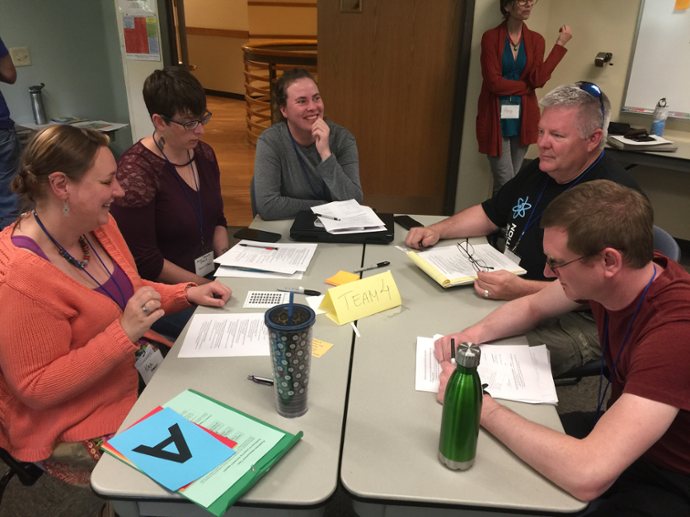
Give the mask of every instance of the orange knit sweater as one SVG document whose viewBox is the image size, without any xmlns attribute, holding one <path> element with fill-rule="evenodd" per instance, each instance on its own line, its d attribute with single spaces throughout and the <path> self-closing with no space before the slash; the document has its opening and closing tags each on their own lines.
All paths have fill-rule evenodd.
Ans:
<svg viewBox="0 0 690 517">
<path fill-rule="evenodd" d="M 0 234 L 0 445 L 21 461 L 40 461 L 50 456 L 56 443 L 81 441 L 116 431 L 137 399 L 138 375 L 134 365 L 137 346 L 128 339 L 119 323 L 123 312 L 111 299 L 73 280 L 43 258 L 15 246 L 11 241 L 14 224 Z M 144 285 L 152 286 L 162 295 L 162 307 L 167 314 L 190 307 L 184 289 L 190 284 L 166 285 L 142 280 L 137 273 L 132 256 L 112 217 L 107 224 L 93 232 L 112 259 L 118 263 L 132 283 L 135 292 Z M 160 337 L 150 330 L 146 336 L 161 341 Z"/>
</svg>

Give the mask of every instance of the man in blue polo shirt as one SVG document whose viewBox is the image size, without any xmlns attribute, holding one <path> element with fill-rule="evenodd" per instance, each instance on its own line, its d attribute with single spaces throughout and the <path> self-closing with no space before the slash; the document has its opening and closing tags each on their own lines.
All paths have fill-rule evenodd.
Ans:
<svg viewBox="0 0 690 517">
<path fill-rule="evenodd" d="M 10 116 L 9 110 L 3 96 L 0 91 L 0 230 L 4 228 L 15 221 L 18 215 L 18 196 L 10 190 L 10 183 L 18 172 L 19 159 L 21 154 L 19 142 L 14 129 L 14 123 Z M 16 80 L 16 70 L 4 42 L 0 38 L 0 81 L 9 84 L 14 84 Z"/>
</svg>

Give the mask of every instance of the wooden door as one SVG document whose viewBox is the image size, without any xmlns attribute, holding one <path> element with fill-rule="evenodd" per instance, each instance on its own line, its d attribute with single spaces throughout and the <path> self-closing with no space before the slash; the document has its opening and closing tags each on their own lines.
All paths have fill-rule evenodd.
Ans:
<svg viewBox="0 0 690 517">
<path fill-rule="evenodd" d="M 351 130 L 357 139 L 360 158 L 360 172 L 364 195 L 364 203 L 384 212 L 431 214 L 442 214 L 443 210 L 456 70 L 462 0 L 360 0 L 361 13 L 340 13 L 341 0 L 318 0 L 318 52 L 319 86 L 324 100 L 326 118 Z"/>
</svg>

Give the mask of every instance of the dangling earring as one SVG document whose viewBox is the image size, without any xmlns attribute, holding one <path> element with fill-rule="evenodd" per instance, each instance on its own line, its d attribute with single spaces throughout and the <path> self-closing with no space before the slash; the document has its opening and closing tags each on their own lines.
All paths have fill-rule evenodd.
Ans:
<svg viewBox="0 0 690 517">
<path fill-rule="evenodd" d="M 69 216 L 69 208 L 66 200 L 64 200 L 63 210 L 62 210 L 64 218 Z"/>
</svg>

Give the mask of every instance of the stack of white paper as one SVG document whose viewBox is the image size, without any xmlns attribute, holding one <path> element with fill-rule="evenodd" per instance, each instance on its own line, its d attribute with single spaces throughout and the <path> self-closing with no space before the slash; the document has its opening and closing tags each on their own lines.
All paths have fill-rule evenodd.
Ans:
<svg viewBox="0 0 690 517">
<path fill-rule="evenodd" d="M 557 404 L 558 400 L 549 360 L 548 351 L 545 345 L 530 347 L 526 345 L 485 345 L 480 345 L 481 357 L 478 372 L 482 383 L 488 383 L 487 391 L 495 398 L 530 403 L 542 403 Z M 437 335 L 432 338 L 418 337 L 417 341 L 415 390 L 421 391 L 437 392 L 439 384 L 440 365 L 434 356 L 434 341 L 443 336 Z"/>
<path fill-rule="evenodd" d="M 320 221 L 328 233 L 337 234 L 362 233 L 382 231 L 386 229 L 385 224 L 370 207 L 360 205 L 354 200 L 349 200 L 345 201 L 338 201 L 318 206 L 312 207 L 313 213 L 320 216 Z"/>
<path fill-rule="evenodd" d="M 214 261 L 221 265 L 215 273 L 215 277 L 240 277 L 300 279 L 307 268 L 317 248 L 317 243 L 265 243 L 246 240 L 242 241 Z"/>
</svg>

